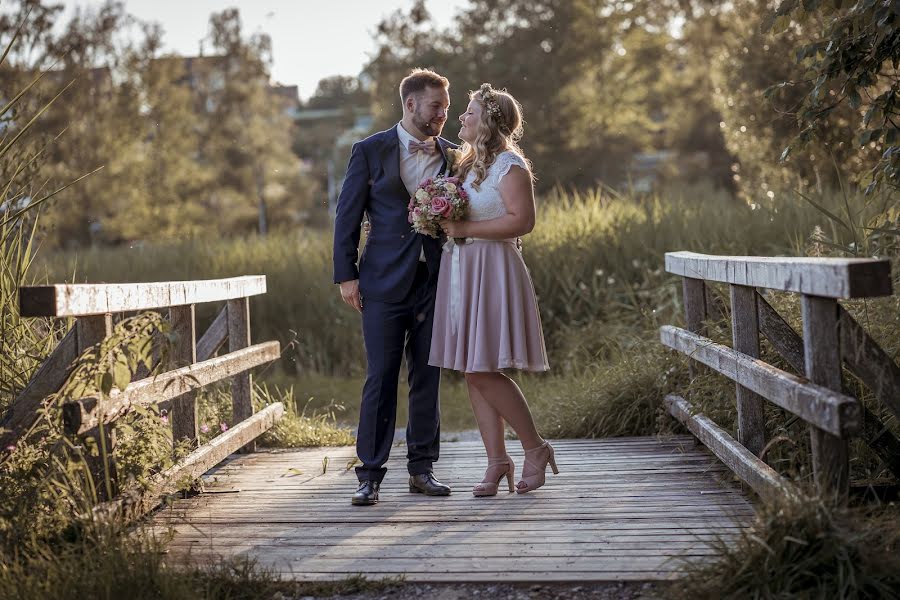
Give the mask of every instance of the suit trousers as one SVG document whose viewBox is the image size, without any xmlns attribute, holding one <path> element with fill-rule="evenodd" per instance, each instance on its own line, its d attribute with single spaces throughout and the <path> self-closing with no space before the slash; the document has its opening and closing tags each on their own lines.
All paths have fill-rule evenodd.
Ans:
<svg viewBox="0 0 900 600">
<path fill-rule="evenodd" d="M 425 263 L 420 261 L 410 293 L 400 302 L 384 302 L 363 298 L 362 327 L 368 364 L 366 380 L 363 388 L 357 437 L 357 454 L 362 465 L 356 468 L 357 479 L 382 481 L 394 436 L 397 408 L 398 381 L 402 358 L 405 354 L 409 382 L 408 421 L 406 431 L 408 470 L 411 476 L 430 472 L 439 455 L 440 419 L 439 397 L 440 369 L 428 364 L 431 342 L 437 282 L 437 272 L 430 274 Z"/>
</svg>

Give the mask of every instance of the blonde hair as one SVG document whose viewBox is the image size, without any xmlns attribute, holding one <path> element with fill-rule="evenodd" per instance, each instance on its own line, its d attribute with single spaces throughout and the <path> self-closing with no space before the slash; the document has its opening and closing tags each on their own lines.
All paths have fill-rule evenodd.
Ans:
<svg viewBox="0 0 900 600">
<path fill-rule="evenodd" d="M 522 110 L 521 105 L 505 90 L 494 90 L 487 84 L 483 84 L 479 90 L 470 92 L 470 100 L 476 100 L 482 108 L 473 143 L 465 142 L 461 149 L 462 155 L 459 162 L 458 173 L 459 179 L 464 181 L 470 171 L 476 172 L 472 186 L 477 190 L 486 177 L 487 170 L 494 162 L 498 154 L 506 150 L 512 151 L 524 160 L 529 168 L 529 173 L 531 177 L 531 164 L 525 157 L 518 144 L 524 132 Z"/>
</svg>

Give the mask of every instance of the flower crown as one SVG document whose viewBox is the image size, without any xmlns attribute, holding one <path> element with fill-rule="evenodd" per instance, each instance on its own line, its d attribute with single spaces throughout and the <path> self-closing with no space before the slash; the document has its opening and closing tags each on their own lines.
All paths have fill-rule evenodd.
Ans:
<svg viewBox="0 0 900 600">
<path fill-rule="evenodd" d="M 489 115 L 497 122 L 499 130 L 503 133 L 509 134 L 509 128 L 505 121 L 503 114 L 493 90 L 489 83 L 483 83 L 480 88 L 479 93 Z"/>
</svg>

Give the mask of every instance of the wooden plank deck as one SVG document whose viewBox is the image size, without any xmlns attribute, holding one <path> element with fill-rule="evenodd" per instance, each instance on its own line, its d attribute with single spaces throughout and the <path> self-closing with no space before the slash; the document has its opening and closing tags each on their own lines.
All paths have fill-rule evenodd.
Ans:
<svg viewBox="0 0 900 600">
<path fill-rule="evenodd" d="M 524 496 L 504 492 L 493 498 L 473 498 L 470 487 L 481 479 L 486 461 L 480 442 L 443 442 L 435 473 L 455 490 L 450 497 L 430 498 L 407 492 L 404 447 L 395 447 L 378 506 L 354 508 L 348 500 L 356 487 L 353 447 L 329 448 L 240 455 L 205 475 L 206 493 L 178 501 L 155 515 L 149 524 L 154 533 L 171 532 L 170 555 L 176 560 L 187 552 L 196 559 L 248 555 L 292 580 L 332 580 L 360 573 L 373 578 L 404 575 L 407 581 L 453 582 L 498 581 L 510 582 L 659 580 L 673 577 L 682 560 L 704 559 L 712 554 L 711 541 L 735 537 L 751 518 L 754 510 L 744 495 L 729 482 L 726 468 L 688 435 L 668 438 L 622 438 L 595 440 L 560 440 L 554 442 L 560 475 L 548 475 L 548 485 Z M 508 444 L 517 467 L 522 464 L 522 452 L 516 441 Z"/>
</svg>

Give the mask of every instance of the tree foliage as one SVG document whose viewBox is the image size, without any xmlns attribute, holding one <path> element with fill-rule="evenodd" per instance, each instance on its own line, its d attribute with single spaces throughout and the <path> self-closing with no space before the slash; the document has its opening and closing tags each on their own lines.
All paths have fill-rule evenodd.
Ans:
<svg viewBox="0 0 900 600">
<path fill-rule="evenodd" d="M 834 122 L 849 118 L 846 127 L 854 132 L 855 145 L 877 152 L 867 162 L 868 193 L 883 184 L 896 190 L 900 185 L 900 72 L 900 3 L 892 0 L 862 0 L 852 3 L 845 0 L 784 0 L 766 18 L 762 28 L 783 36 L 790 30 L 809 31 L 809 37 L 794 48 L 793 57 L 802 72 L 799 77 L 784 80 L 772 89 L 801 86 L 800 105 L 796 114 L 801 130 L 795 143 L 785 148 L 783 156 L 833 128 Z"/>
<path fill-rule="evenodd" d="M 212 233 L 245 233 L 305 222 L 318 195 L 315 182 L 302 174 L 300 159 L 291 152 L 291 122 L 269 89 L 270 44 L 264 35 L 244 35 L 236 9 L 211 16 L 208 46 L 214 50 L 214 56 L 186 57 L 163 54 L 163 30 L 128 16 L 121 3 L 110 2 L 92 10 L 76 10 L 70 21 L 63 21 L 62 6 L 39 0 L 18 0 L 0 14 L 0 41 L 7 40 L 23 17 L 29 16 L 24 38 L 13 50 L 1 73 L 5 84 L 20 86 L 44 72 L 31 103 L 38 106 L 71 82 L 63 101 L 54 104 L 36 128 L 37 137 L 50 143 L 34 185 L 51 188 L 102 167 L 100 172 L 65 193 L 67 202 L 52 206 L 44 220 L 43 238 L 52 245 L 81 246 L 97 242 L 118 243 Z M 14 114 L 7 121 L 10 132 L 21 125 Z"/>
</svg>

